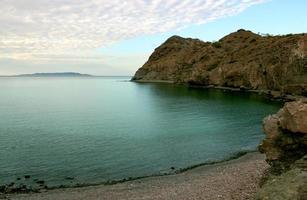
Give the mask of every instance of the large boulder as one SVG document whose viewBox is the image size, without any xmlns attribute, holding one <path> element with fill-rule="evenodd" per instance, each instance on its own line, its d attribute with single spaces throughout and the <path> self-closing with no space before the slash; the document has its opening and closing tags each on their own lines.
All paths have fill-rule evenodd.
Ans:
<svg viewBox="0 0 307 200">
<path fill-rule="evenodd" d="M 282 110 L 280 114 L 280 126 L 285 130 L 295 133 L 307 134 L 307 104 L 302 102 L 303 101 L 297 101 L 299 102 L 295 102 L 287 103 Z"/>
<path fill-rule="evenodd" d="M 276 114 L 268 117 L 264 119 L 263 129 L 266 134 L 266 138 L 259 147 L 260 151 L 266 154 L 267 160 L 277 171 L 281 171 L 288 168 L 292 163 L 303 156 L 307 153 L 307 102 L 303 100 L 298 101 L 286 103 L 284 107 Z"/>
<path fill-rule="evenodd" d="M 307 199 L 307 100 L 301 100 L 299 101 L 286 103 L 284 107 L 276 114 L 265 118 L 263 126 L 266 134 L 266 137 L 260 146 L 260 151 L 266 154 L 267 161 L 271 166 L 271 173 L 266 182 L 258 193 L 257 199 L 262 200 L 269 200 L 273 199 L 282 200 L 303 200 Z"/>
</svg>

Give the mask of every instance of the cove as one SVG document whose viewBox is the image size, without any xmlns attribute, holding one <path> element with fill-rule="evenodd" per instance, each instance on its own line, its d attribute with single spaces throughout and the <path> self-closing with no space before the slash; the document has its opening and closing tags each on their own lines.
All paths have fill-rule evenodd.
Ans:
<svg viewBox="0 0 307 200">
<path fill-rule="evenodd" d="M 172 171 L 204 163 L 216 162 L 228 159 L 237 153 L 256 150 L 259 143 L 264 137 L 262 130 L 262 121 L 265 116 L 275 112 L 281 107 L 281 103 L 269 101 L 256 94 L 236 92 L 225 92 L 221 90 L 192 88 L 170 84 L 154 83 L 137 83 L 128 81 L 131 77 L 51 78 L 0 78 L 0 186 L 12 182 L 38 187 L 39 181 L 43 181 L 48 187 L 73 186 L 80 184 L 98 184 L 113 180 L 119 180 L 130 177 L 134 178 L 157 174 L 172 173 Z M 25 175 L 31 176 L 26 180 Z"/>
</svg>

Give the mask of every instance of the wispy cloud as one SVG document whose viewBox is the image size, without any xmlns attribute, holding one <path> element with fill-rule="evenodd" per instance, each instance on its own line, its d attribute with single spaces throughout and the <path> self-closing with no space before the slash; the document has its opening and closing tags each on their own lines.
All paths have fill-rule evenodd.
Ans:
<svg viewBox="0 0 307 200">
<path fill-rule="evenodd" d="M 0 52 L 3 56 L 10 57 L 19 56 L 25 58 L 31 55 L 44 53 L 53 54 L 60 54 L 69 50 L 86 50 L 98 48 L 121 40 L 145 34 L 154 34 L 182 28 L 189 25 L 206 23 L 219 18 L 236 14 L 240 12 L 251 5 L 263 2 L 264 0 L 157 0 L 53 0 L 0 0 Z"/>
</svg>

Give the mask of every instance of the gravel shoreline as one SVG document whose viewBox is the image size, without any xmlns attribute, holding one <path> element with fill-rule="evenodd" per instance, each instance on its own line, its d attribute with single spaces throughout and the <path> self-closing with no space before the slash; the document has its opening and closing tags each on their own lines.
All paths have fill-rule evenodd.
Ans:
<svg viewBox="0 0 307 200">
<path fill-rule="evenodd" d="M 57 199 L 76 200 L 83 199 L 94 200 L 98 199 L 115 200 L 145 200 L 171 199 L 186 200 L 206 199 L 211 200 L 229 199 L 242 200 L 253 199 L 258 189 L 263 174 L 269 168 L 265 160 L 265 156 L 258 153 L 249 153 L 239 158 L 218 164 L 201 166 L 178 174 L 165 176 L 153 177 L 130 181 L 113 185 L 107 185 L 91 186 L 79 188 L 72 188 L 49 190 L 42 193 L 16 194 L 11 194 L 4 197 L 5 199 L 36 200 L 40 199 L 49 200 Z"/>
</svg>

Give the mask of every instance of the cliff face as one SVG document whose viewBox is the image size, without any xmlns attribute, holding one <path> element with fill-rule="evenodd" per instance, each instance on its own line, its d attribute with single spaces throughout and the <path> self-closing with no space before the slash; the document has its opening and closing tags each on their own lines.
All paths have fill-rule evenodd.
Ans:
<svg viewBox="0 0 307 200">
<path fill-rule="evenodd" d="M 215 43 L 205 42 L 195 39 L 187 39 L 176 36 L 170 38 L 154 51 L 147 62 L 136 73 L 132 80 L 141 81 L 154 81 L 158 80 L 165 81 L 171 81 L 177 83 L 185 83 L 197 85 L 208 85 L 234 87 L 243 87 L 251 89 L 280 91 L 287 94 L 307 95 L 307 34 L 301 34 L 282 36 L 261 36 L 245 30 L 241 30 L 230 34 Z"/>
<path fill-rule="evenodd" d="M 307 102 L 302 101 L 292 102 L 286 103 L 284 107 L 276 114 L 268 117 L 264 119 L 264 123 L 263 127 L 267 137 L 260 146 L 260 151 L 266 154 L 267 160 L 277 171 L 282 171 L 288 168 L 290 165 L 303 156 L 307 154 Z"/>
<path fill-rule="evenodd" d="M 273 174 L 258 193 L 257 199 L 275 199 L 294 200 L 307 199 L 307 100 L 301 100 L 301 101 L 286 103 L 284 107 L 276 114 L 268 117 L 264 120 L 264 130 L 267 136 L 260 146 L 260 151 L 266 154 L 267 160 L 272 167 Z"/>
<path fill-rule="evenodd" d="M 170 38 L 154 51 L 147 62 L 136 73 L 132 80 L 139 81 L 170 81 L 178 83 L 209 86 L 242 87 L 257 90 L 279 91 L 283 94 L 290 94 L 307 96 L 307 34 L 302 34 L 279 36 L 261 36 L 245 30 L 239 30 L 213 43 L 205 42 L 195 39 L 187 39 L 176 36 Z M 260 151 L 266 154 L 267 161 L 272 167 L 272 173 L 258 194 L 257 199 L 286 199 L 290 200 L 297 199 L 307 199 L 307 100 L 302 100 L 288 103 L 276 114 L 268 117 L 264 120 L 264 130 L 267 136 L 260 146 Z"/>
</svg>

